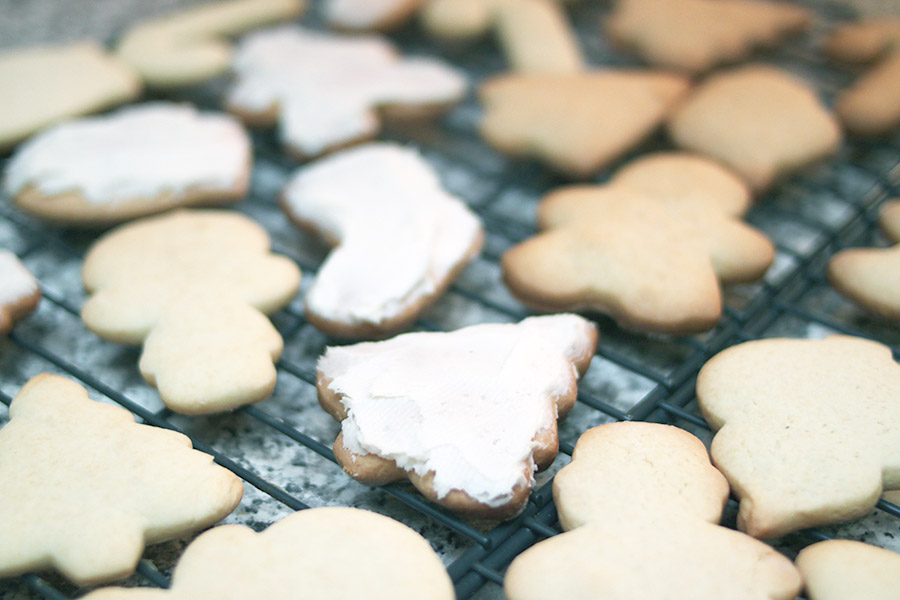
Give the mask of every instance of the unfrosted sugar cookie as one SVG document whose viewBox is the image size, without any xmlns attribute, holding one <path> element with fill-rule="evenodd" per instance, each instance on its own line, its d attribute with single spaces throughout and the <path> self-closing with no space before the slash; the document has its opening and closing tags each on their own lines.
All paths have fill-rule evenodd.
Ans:
<svg viewBox="0 0 900 600">
<path fill-rule="evenodd" d="M 465 76 L 442 61 L 430 58 L 402 58 L 386 39 L 374 36 L 341 36 L 310 31 L 297 27 L 282 27 L 248 35 L 242 41 L 232 62 L 237 80 L 227 96 L 227 108 L 255 127 L 279 124 L 280 137 L 291 153 L 303 160 L 374 137 L 378 132 L 382 115 L 394 118 L 436 116 L 462 99 L 468 86 Z"/>
<path fill-rule="evenodd" d="M 301 272 L 290 259 L 270 254 L 268 233 L 243 215 L 222 211 L 180 211 L 143 219 L 110 231 L 96 242 L 86 255 L 81 277 L 90 296 L 81 313 L 86 327 L 105 339 L 120 343 L 144 345 L 140 361 L 140 372 L 149 383 L 156 386 L 164 403 L 172 410 L 187 414 L 202 414 L 228 410 L 266 398 L 272 392 L 276 378 L 274 363 L 282 352 L 283 340 L 265 316 L 285 306 L 297 292 Z"/>
<path fill-rule="evenodd" d="M 85 600 L 195 600 L 201 598 L 265 598 L 273 600 L 318 599 L 341 600 L 452 600 L 455 596 L 451 581 L 439 558 L 426 540 L 412 529 L 390 518 L 364 510 L 340 507 L 305 509 L 286 517 L 258 533 L 245 526 L 225 525 L 206 532 L 189 545 L 175 569 L 171 589 L 106 588 L 85 596 Z"/>
<path fill-rule="evenodd" d="M 0 431 L 0 486 L 5 496 L 0 511 L 0 578 L 53 567 L 82 587 L 125 577 L 133 572 L 146 544 L 164 541 L 213 524 L 232 512 L 242 498 L 242 483 L 233 473 L 214 464 L 212 457 L 192 449 L 188 437 L 165 429 L 136 424 L 132 415 L 122 408 L 92 401 L 82 386 L 59 376 L 44 374 L 32 378 L 14 398 L 9 408 L 10 421 Z"/>
<path fill-rule="evenodd" d="M 674 105 L 689 89 L 689 80 L 679 76 L 649 71 L 628 71 L 596 70 L 574 75 L 506 75 L 489 80 L 480 87 L 479 96 L 485 108 L 485 115 L 480 127 L 480 133 L 487 143 L 503 153 L 518 157 L 534 157 L 567 176 L 586 178 L 641 142 L 657 128 Z"/>
<path fill-rule="evenodd" d="M 838 60 L 851 63 L 872 64 L 871 68 L 852 85 L 837 97 L 836 112 L 849 131 L 855 134 L 867 136 L 878 136 L 888 133 L 900 125 L 900 17 L 879 19 L 844 25 L 833 31 L 826 45 L 826 52 Z"/>
<path fill-rule="evenodd" d="M 805 29 L 811 22 L 810 10 L 789 3 L 758 0 L 618 0 L 613 11 L 605 22 L 605 31 L 616 42 L 635 51 L 651 64 L 692 73 L 703 72 L 723 62 L 733 62 L 747 56 L 755 47 L 773 45 L 786 35 Z"/>
<path fill-rule="evenodd" d="M 816 543 L 802 550 L 795 561 L 804 577 L 808 598 L 812 600 L 896 600 L 900 586 L 900 554 L 861 542 L 835 539 Z"/>
<path fill-rule="evenodd" d="M 718 525 L 729 490 L 726 480 L 711 464 L 703 443 L 687 432 L 671 426 L 637 422 L 607 424 L 586 431 L 577 442 L 571 462 L 556 475 L 553 485 L 554 498 L 564 533 L 541 542 L 519 555 L 507 570 L 504 586 L 508 600 L 544 600 L 551 598 L 638 600 L 667 600 L 677 598 L 748 600 L 794 600 L 801 587 L 801 577 L 789 560 L 765 544 L 739 532 Z"/>
<path fill-rule="evenodd" d="M 842 138 L 840 127 L 836 119 L 820 102 L 814 90 L 801 80 L 775 67 L 757 64 L 745 66 L 714 74 L 704 80 L 668 118 L 669 133 L 679 147 L 707 155 L 729 166 L 746 179 L 754 190 L 762 191 L 778 178 L 837 151 Z"/>
<path fill-rule="evenodd" d="M 248 187 L 252 157 L 249 136 L 232 116 L 198 111 L 189 105 L 158 102 L 126 108 L 109 115 L 65 122 L 41 133 L 19 148 L 8 164 L 3 185 L 16 205 L 30 214 L 56 222 L 85 225 L 109 224 L 190 204 L 233 202 L 243 197 Z"/>
<path fill-rule="evenodd" d="M 774 538 L 802 528 L 852 520 L 868 514 L 884 491 L 900 489 L 900 367 L 894 362 L 890 348 L 876 342 L 847 336 L 831 336 L 822 340 L 768 339 L 742 343 L 715 355 L 700 371 L 697 382 L 697 398 L 704 417 L 716 434 L 711 447 L 713 463 L 724 473 L 740 503 L 738 527 L 757 538 Z"/>
<path fill-rule="evenodd" d="M 529 497 L 535 470 L 548 467 L 558 451 L 557 419 L 566 415 L 574 404 L 578 377 L 587 369 L 597 342 L 596 327 L 574 314 L 529 318 L 517 324 L 483 324 L 447 333 L 410 333 L 385 341 L 329 348 L 319 362 L 317 378 L 320 405 L 341 423 L 341 432 L 334 444 L 336 458 L 349 475 L 366 484 L 379 485 L 408 478 L 427 498 L 461 514 L 490 518 L 509 518 L 520 511 Z"/>
<path fill-rule="evenodd" d="M 356 31 L 390 31 L 402 25 L 418 10 L 425 0 L 327 0 L 323 7 L 325 19 L 329 25 L 339 30 Z"/>
<path fill-rule="evenodd" d="M 479 220 L 460 199 L 443 190 L 435 173 L 417 151 L 392 144 L 382 143 L 366 145 L 330 156 L 301 169 L 288 184 L 283 195 L 283 206 L 290 219 L 336 246 L 319 271 L 305 298 L 307 314 L 312 324 L 326 333 L 340 337 L 363 338 L 382 337 L 409 326 L 423 310 L 436 300 L 481 248 L 483 234 Z"/>
<path fill-rule="evenodd" d="M 200 83 L 227 71 L 232 58 L 232 50 L 229 38 L 261 26 L 291 19 L 300 15 L 306 6 L 304 0 L 230 0 L 223 2 L 214 2 L 148 22 L 140 23 L 126 33 L 120 41 L 117 50 L 118 56 L 135 67 L 149 86 L 156 88 L 169 88 Z"/>
<path fill-rule="evenodd" d="M 99 111 L 134 99 L 140 94 L 142 87 L 140 79 L 128 64 L 107 54 L 100 45 L 91 41 L 63 46 L 14 50 L 0 54 L 0 79 L 3 83 L 3 91 L 0 95 L 0 150 L 7 149 L 39 130 L 63 119 Z"/>
<path fill-rule="evenodd" d="M 0 335 L 8 333 L 17 321 L 29 315 L 36 309 L 41 297 L 40 287 L 36 279 L 14 253 L 4 249 L 0 249 Z"/>
</svg>

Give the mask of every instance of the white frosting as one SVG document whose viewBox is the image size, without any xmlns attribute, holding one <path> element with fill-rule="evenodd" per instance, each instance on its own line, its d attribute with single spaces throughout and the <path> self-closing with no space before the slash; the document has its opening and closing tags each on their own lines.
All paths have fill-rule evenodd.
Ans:
<svg viewBox="0 0 900 600">
<path fill-rule="evenodd" d="M 492 508 L 508 502 L 516 485 L 529 484 L 534 468 L 535 437 L 552 426 L 557 417 L 555 398 L 572 392 L 578 375 L 572 360 L 590 350 L 592 324 L 573 314 L 529 318 L 518 324 L 490 324 L 473 326 L 449 333 L 411 333 L 387 341 L 328 348 L 317 367 L 324 377 L 331 380 L 330 389 L 341 394 L 348 416 L 342 423 L 344 446 L 358 454 L 371 453 L 396 461 L 399 467 L 424 475 L 433 470 L 433 486 L 440 499 L 456 488 Z"/>
<path fill-rule="evenodd" d="M 309 309 L 318 316 L 345 323 L 380 323 L 397 316 L 441 285 L 453 269 L 470 255 L 481 234 L 481 223 L 462 201 L 444 191 L 436 175 L 417 151 L 387 142 L 365 145 L 327 157 L 301 169 L 285 188 L 284 197 L 286 208 L 296 218 L 311 223 L 340 244 L 325 261 L 305 299 Z"/>
<path fill-rule="evenodd" d="M 385 38 L 371 36 L 343 37 L 307 31 L 298 27 L 283 27 L 246 36 L 236 51 L 233 66 L 238 77 L 235 85 L 229 92 L 228 103 L 235 108 L 253 112 L 262 112 L 274 106 L 280 109 L 280 130 L 283 141 L 311 157 L 331 147 L 377 133 L 379 123 L 375 108 L 382 105 L 430 105 L 456 101 L 465 94 L 466 80 L 462 74 L 439 60 L 425 58 L 401 59 Z"/>
<path fill-rule="evenodd" d="M 326 20 L 331 24 L 352 29 L 364 29 L 376 25 L 402 7 L 407 4 L 408 0 L 328 0 L 324 6 Z"/>
<path fill-rule="evenodd" d="M 15 254 L 7 250 L 0 249 L 0 306 L 12 304 L 34 294 L 38 287 L 37 281 Z"/>
<path fill-rule="evenodd" d="M 236 119 L 223 114 L 199 113 L 188 104 L 150 103 L 120 110 L 110 115 L 75 120 L 60 124 L 40 134 L 22 146 L 11 159 L 6 173 L 5 188 L 13 196 L 28 185 L 36 186 L 45 196 L 74 191 L 92 204 L 114 204 L 132 200 L 153 198 L 165 193 L 181 194 L 190 189 L 231 191 L 247 173 L 250 157 L 250 140 Z"/>
</svg>

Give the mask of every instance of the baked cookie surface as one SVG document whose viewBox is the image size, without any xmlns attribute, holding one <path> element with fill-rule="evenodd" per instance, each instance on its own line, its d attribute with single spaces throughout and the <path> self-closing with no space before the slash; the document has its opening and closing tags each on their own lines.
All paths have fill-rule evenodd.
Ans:
<svg viewBox="0 0 900 600">
<path fill-rule="evenodd" d="M 5 249 L 0 248 L 0 335 L 8 333 L 16 322 L 32 313 L 36 309 L 41 297 L 40 286 L 35 278 L 15 254 Z"/>
</svg>

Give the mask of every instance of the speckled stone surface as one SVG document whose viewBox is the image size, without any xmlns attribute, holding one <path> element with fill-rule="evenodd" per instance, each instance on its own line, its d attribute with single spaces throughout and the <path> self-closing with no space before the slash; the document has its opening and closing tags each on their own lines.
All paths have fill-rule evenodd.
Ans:
<svg viewBox="0 0 900 600">
<path fill-rule="evenodd" d="M 165 413 L 155 390 L 144 382 L 137 369 L 138 350 L 105 342 L 85 330 L 77 313 L 86 298 L 79 277 L 82 254 L 98 233 L 51 228 L 21 215 L 3 196 L 0 200 L 0 246 L 15 250 L 40 280 L 47 296 L 34 316 L 18 325 L 11 339 L 0 340 L 0 399 L 8 400 L 31 376 L 44 371 L 59 373 L 75 370 L 85 379 L 103 384 L 90 393 L 101 402 L 124 398 L 164 418 L 199 442 L 262 480 L 265 491 L 247 482 L 241 506 L 225 521 L 261 529 L 294 510 L 271 495 L 287 494 L 291 501 L 311 506 L 345 505 L 369 508 L 398 519 L 424 534 L 448 565 L 478 543 L 381 490 L 357 484 L 329 459 L 309 448 L 309 439 L 330 447 L 340 427 L 318 407 L 312 382 L 316 360 L 329 341 L 302 320 L 302 294 L 273 320 L 287 340 L 274 396 L 251 409 L 207 417 L 180 417 Z M 502 285 L 497 259 L 508 246 L 533 232 L 536 200 L 562 182 L 531 163 L 514 163 L 490 151 L 474 133 L 481 113 L 471 98 L 437 124 L 387 130 L 383 137 L 411 141 L 421 147 L 448 189 L 464 198 L 484 219 L 489 230 L 484 253 L 420 322 L 420 329 L 453 329 L 474 323 L 510 321 L 528 314 Z M 899 183 L 900 139 L 887 144 L 846 146 L 837 157 L 779 185 L 751 211 L 748 221 L 770 234 L 780 250 L 764 284 L 737 286 L 727 292 L 727 307 L 736 315 L 746 314 L 771 286 L 790 288 L 808 256 L 828 240 L 828 231 L 849 227 L 841 238 L 860 245 L 884 244 L 868 227 L 852 227 L 860 203 L 885 199 L 884 181 Z M 696 358 L 697 347 L 714 340 L 717 332 L 689 340 L 648 337 L 623 331 L 601 318 L 602 345 L 580 387 L 580 401 L 559 429 L 563 450 L 570 449 L 585 429 L 612 420 L 617 413 L 638 412 L 661 395 L 668 398 L 669 387 Z M 111 42 L 135 19 L 202 2 L 190 0 L 67 0 L 0 0 L 0 49 L 92 37 Z M 305 271 L 304 292 L 326 252 L 321 244 L 296 230 L 277 208 L 279 192 L 297 165 L 283 156 L 273 134 L 255 133 L 256 159 L 249 199 L 235 207 L 260 222 L 272 234 L 274 249 L 295 259 Z M 900 329 L 874 320 L 835 293 L 819 278 L 757 333 L 761 336 L 821 337 L 840 325 L 895 345 L 900 344 Z M 821 64 L 814 51 L 833 18 L 849 14 L 828 4 L 809 39 L 792 42 L 784 53 L 764 56 L 814 81 L 826 102 L 851 76 Z M 423 54 L 445 54 L 477 78 L 502 71 L 503 63 L 488 40 L 465 52 L 436 47 L 411 27 L 398 33 L 399 45 Z M 863 520 L 825 529 L 829 535 L 865 540 L 900 551 L 900 520 L 877 510 Z M 588 3 L 575 13 L 583 44 L 595 63 L 634 65 L 632 58 L 612 51 L 598 35 L 597 21 L 604 7 Z M 144 557 L 166 576 L 191 537 L 149 547 Z M 175 95 L 210 108 L 219 107 L 224 80 Z M 21 578 L 0 582 L 0 597 L 21 600 L 40 597 Z M 51 573 L 41 575 L 70 598 L 83 594 Z M 481 600 L 502 598 L 499 586 L 490 582 L 472 596 Z M 783 540 L 778 547 L 789 555 L 809 541 L 799 537 Z M 549 471 L 537 477 L 540 486 L 569 460 L 564 451 Z M 689 420 L 674 421 L 709 440 L 709 432 Z M 862 4 L 900 10 L 895 1 L 870 0 Z M 308 436 L 307 445 L 279 431 L 279 426 Z M 488 532 L 494 524 L 468 521 L 475 532 Z M 147 580 L 136 574 L 126 585 L 147 585 Z M 683 399 L 687 413 L 697 415 L 690 397 Z M 6 405 L 0 402 L 0 426 L 8 419 Z M 654 139 L 648 147 L 666 147 L 663 139 Z M 317 24 L 315 10 L 304 22 Z"/>
</svg>

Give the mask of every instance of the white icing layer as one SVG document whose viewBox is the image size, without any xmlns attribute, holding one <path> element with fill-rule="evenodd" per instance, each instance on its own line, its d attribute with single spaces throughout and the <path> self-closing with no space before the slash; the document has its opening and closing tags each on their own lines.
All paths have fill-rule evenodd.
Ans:
<svg viewBox="0 0 900 600">
<path fill-rule="evenodd" d="M 7 250 L 0 249 L 0 306 L 12 304 L 33 295 L 38 288 L 38 282 L 14 253 Z"/>
<path fill-rule="evenodd" d="M 305 154 L 313 156 L 339 144 L 374 135 L 377 131 L 379 123 L 375 108 L 382 105 L 422 105 L 443 104 L 459 100 L 465 92 L 466 80 L 462 74 L 439 60 L 425 58 L 401 59 L 385 39 L 373 36 L 343 37 L 307 31 L 298 27 L 282 27 L 246 36 L 235 54 L 233 66 L 238 78 L 228 97 L 229 106 L 249 112 L 262 112 L 277 106 L 280 111 L 280 133 L 283 141 Z"/>
<path fill-rule="evenodd" d="M 76 191 L 92 204 L 111 204 L 156 197 L 166 193 L 182 194 L 190 189 L 228 192 L 234 190 L 247 173 L 250 161 L 250 144 L 248 136 L 238 122 L 228 115 L 198 112 L 188 104 L 150 103 L 120 110 L 110 115 L 74 120 L 55 126 L 24 144 L 11 160 L 6 173 L 5 188 L 13 196 L 30 184 L 46 195 Z"/>
<path fill-rule="evenodd" d="M 454 268 L 469 257 L 480 241 L 481 223 L 462 201 L 443 190 L 436 175 L 417 151 L 394 144 L 380 143 L 366 145 L 330 156 L 301 169 L 288 184 L 284 193 L 285 206 L 294 218 L 310 223 L 340 245 L 330 255 L 320 270 L 305 300 L 309 309 L 320 317 L 351 324 L 383 322 L 397 316 L 435 290 L 447 279 Z"/>
<path fill-rule="evenodd" d="M 378 24 L 404 6 L 409 0 L 329 0 L 324 4 L 325 19 L 333 25 L 350 29 L 366 29 Z"/>
<path fill-rule="evenodd" d="M 440 499 L 456 488 L 488 506 L 499 507 L 510 500 L 515 486 L 529 484 L 534 468 L 535 437 L 553 426 L 557 414 L 555 398 L 572 393 L 578 376 L 573 360 L 591 350 L 593 324 L 572 314 L 528 318 L 518 324 L 490 324 L 473 326 L 448 333 L 411 333 L 387 341 L 328 348 L 317 368 L 330 381 L 330 389 L 342 394 L 348 417 L 341 423 L 345 448 L 359 454 L 370 453 L 395 460 L 400 467 L 422 475 L 434 471 L 433 486 Z"/>
</svg>

